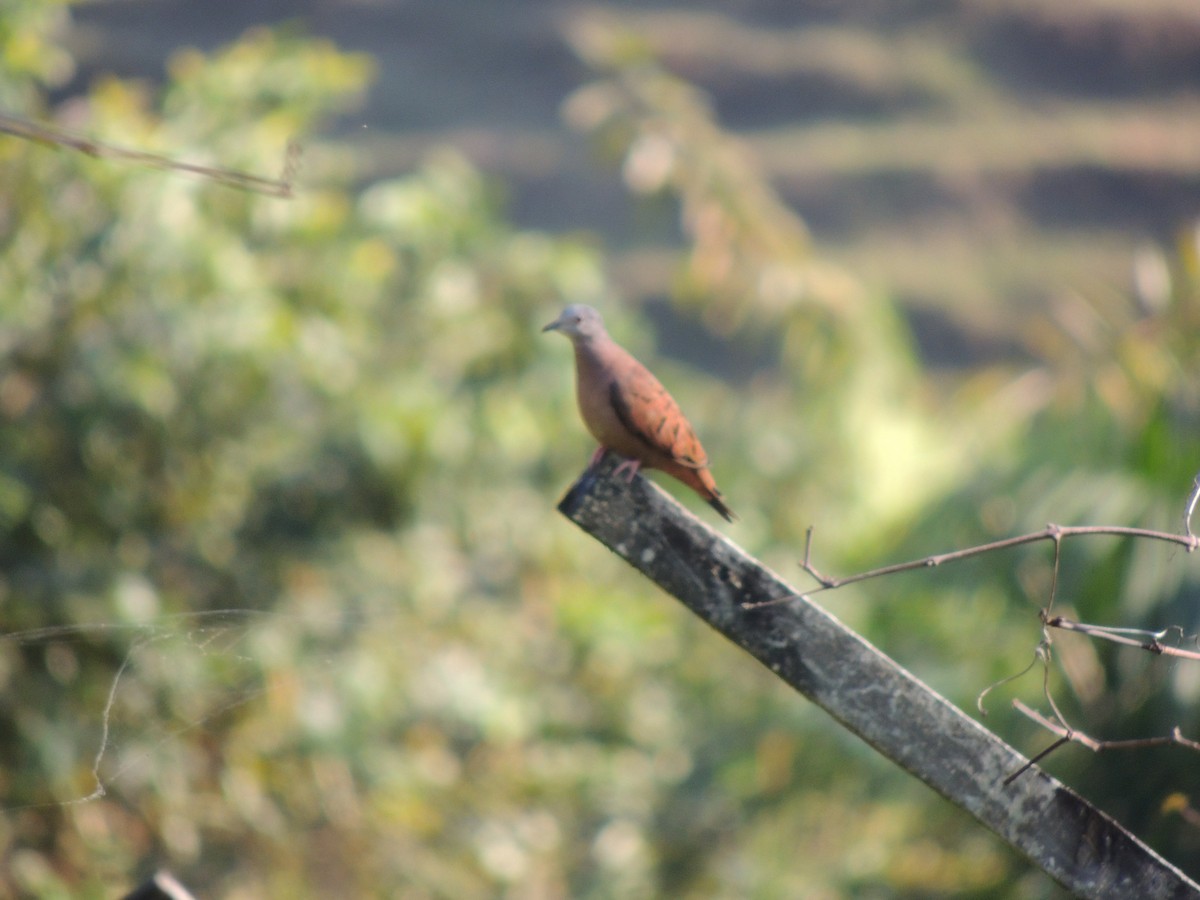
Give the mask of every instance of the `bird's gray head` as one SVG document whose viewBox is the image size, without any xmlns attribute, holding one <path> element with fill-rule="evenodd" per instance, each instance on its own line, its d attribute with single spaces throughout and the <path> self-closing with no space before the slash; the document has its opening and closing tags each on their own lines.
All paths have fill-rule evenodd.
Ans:
<svg viewBox="0 0 1200 900">
<path fill-rule="evenodd" d="M 544 327 L 543 332 L 558 331 L 574 341 L 589 340 L 605 335 L 605 330 L 600 313 L 592 307 L 581 304 L 573 304 L 566 307 L 558 318 Z"/>
</svg>

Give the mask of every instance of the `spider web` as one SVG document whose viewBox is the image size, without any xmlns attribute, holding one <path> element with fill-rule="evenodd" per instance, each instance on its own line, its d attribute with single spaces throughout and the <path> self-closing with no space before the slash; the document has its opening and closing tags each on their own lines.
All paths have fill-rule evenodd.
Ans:
<svg viewBox="0 0 1200 900">
<path fill-rule="evenodd" d="M 42 627 L 0 634 L 0 657 L 15 651 L 42 648 L 47 658 L 58 656 L 60 667 L 78 666 L 78 650 L 104 647 L 117 662 L 111 672 L 96 721 L 67 723 L 53 733 L 56 744 L 66 730 L 69 745 L 43 749 L 43 753 L 61 759 L 65 753 L 72 775 L 66 780 L 77 786 L 86 777 L 83 789 L 64 787 L 53 773 L 43 791 L 58 799 L 19 803 L 0 792 L 0 811 L 79 805 L 103 799 L 115 785 L 144 778 L 156 755 L 179 743 L 186 735 L 260 698 L 266 691 L 263 660 L 251 642 L 264 625 L 298 617 L 246 609 L 229 609 L 162 616 L 144 624 L 96 623 Z M 95 660 L 73 677 L 57 678 L 64 690 L 88 690 L 88 681 L 95 685 Z M 201 676 L 192 691 L 174 691 L 164 699 L 163 677 L 185 677 L 193 672 Z M 21 715 L 29 699 L 10 698 L 9 714 Z M 79 708 L 67 697 L 60 709 Z M 54 664 L 46 665 L 53 678 Z M 28 734 L 18 740 L 29 742 Z"/>
</svg>

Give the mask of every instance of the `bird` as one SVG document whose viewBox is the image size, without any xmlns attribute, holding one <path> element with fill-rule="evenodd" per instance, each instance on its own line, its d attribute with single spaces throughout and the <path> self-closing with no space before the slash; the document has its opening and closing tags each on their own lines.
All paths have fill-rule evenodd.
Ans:
<svg viewBox="0 0 1200 900">
<path fill-rule="evenodd" d="M 567 306 L 557 318 L 542 328 L 543 332 L 557 331 L 572 341 L 575 356 L 577 401 L 584 424 L 599 443 L 588 467 L 593 468 L 610 450 L 623 459 L 612 475 L 626 474 L 629 483 L 640 469 L 660 469 L 693 489 L 730 523 L 737 517 L 725 503 L 708 466 L 708 457 L 694 431 L 674 399 L 652 373 L 610 337 L 597 310 L 581 303 Z"/>
</svg>

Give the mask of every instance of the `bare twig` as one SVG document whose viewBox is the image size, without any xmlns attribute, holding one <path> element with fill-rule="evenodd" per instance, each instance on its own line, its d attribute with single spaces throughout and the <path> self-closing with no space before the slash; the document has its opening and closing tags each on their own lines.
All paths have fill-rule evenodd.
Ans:
<svg viewBox="0 0 1200 900">
<path fill-rule="evenodd" d="M 174 160 L 164 156 L 105 143 L 73 134 L 54 126 L 0 113 L 0 132 L 31 141 L 65 147 L 94 157 L 115 159 L 164 170 L 183 172 L 200 176 L 234 188 L 282 198 L 290 198 L 293 193 L 293 184 L 300 156 L 300 145 L 293 141 L 288 143 L 281 179 L 270 179 L 227 168 L 205 166 Z"/>
<path fill-rule="evenodd" d="M 1180 728 L 1176 726 L 1169 736 L 1115 740 L 1098 740 L 1071 726 L 1055 701 L 1049 687 L 1049 667 L 1051 644 L 1050 636 L 1044 631 L 1043 640 L 1040 644 L 1037 659 L 1043 662 L 1043 694 L 1054 716 L 1054 720 L 1033 709 L 1019 699 L 1013 699 L 1014 708 L 1054 734 L 1058 735 L 1058 739 L 1004 779 L 1007 786 L 1039 761 L 1066 743 L 1078 743 L 1095 752 L 1117 749 L 1125 750 L 1168 745 L 1177 745 L 1200 753 L 1200 742 L 1184 737 Z M 1077 632 L 1161 654 L 1200 660 L 1200 654 L 1165 645 L 1161 642 L 1171 630 L 1183 631 L 1177 627 L 1157 633 L 1139 629 L 1095 626 L 1072 622 L 1061 617 L 1047 618 L 1043 610 L 1044 628 L 1054 627 Z M 1007 681 L 1025 674 L 1031 668 L 1032 664 L 1016 676 L 1011 676 Z M 1150 641 L 1140 640 L 1129 635 L 1150 636 Z"/>
<path fill-rule="evenodd" d="M 1040 761 L 1065 744 L 1070 742 L 1070 738 L 1066 737 L 1061 737 L 1049 746 L 1032 757 L 1021 766 L 1005 778 L 1003 782 L 1004 786 L 1007 787 L 1017 780 L 1021 775 L 1035 767 Z"/>
<path fill-rule="evenodd" d="M 1060 724 L 1065 729 L 1071 730 L 1064 715 L 1055 700 L 1050 689 L 1050 661 L 1051 657 L 1050 642 L 1048 634 L 1043 641 L 1046 648 L 1045 659 L 1045 664 L 1043 668 L 1043 675 L 1042 692 L 1047 704 Z"/>
<path fill-rule="evenodd" d="M 1159 655 L 1165 655 L 1200 661 L 1200 651 L 1188 650 L 1163 643 L 1163 639 L 1172 632 L 1178 632 L 1183 638 L 1183 630 L 1177 626 L 1173 626 L 1158 632 L 1142 629 L 1102 626 L 1076 622 L 1060 616 L 1048 617 L 1044 616 L 1044 624 L 1048 627 L 1085 634 L 1092 637 L 1127 646 L 1135 647 Z M 1137 639 L 1139 634 L 1144 639 Z"/>
<path fill-rule="evenodd" d="M 1054 553 L 1050 594 L 1047 605 L 1043 609 L 1042 614 L 1044 617 L 1053 606 L 1057 596 L 1061 560 L 1062 542 L 1062 534 L 1060 530 L 1051 536 L 1053 541 Z"/>
<path fill-rule="evenodd" d="M 988 712 L 984 705 L 985 698 L 995 689 L 1020 679 L 1034 668 L 1039 662 L 1045 665 L 1048 659 L 1049 647 L 1048 641 L 1043 641 L 1038 647 L 1028 665 L 1019 672 L 1007 676 L 992 683 L 977 695 L 976 704 L 977 709 L 982 717 L 986 717 Z"/>
<path fill-rule="evenodd" d="M 1060 543 L 1064 538 L 1091 535 L 1104 535 L 1134 537 L 1164 541 L 1183 546 L 1189 553 L 1200 547 L 1200 537 L 1125 526 L 1061 526 L 1051 523 L 1041 530 L 975 546 L 881 567 L 841 578 L 823 575 L 811 562 L 812 526 L 807 531 L 805 555 L 800 567 L 820 583 L 818 587 L 797 595 L 743 604 L 748 609 L 788 602 L 817 593 L 895 573 L 939 566 L 943 564 L 1017 546 L 1048 540 L 1054 541 L 1056 549 L 1055 588 L 1057 583 L 1057 567 Z"/>
<path fill-rule="evenodd" d="M 1013 699 L 1013 706 L 1020 712 L 1044 728 L 1060 737 L 1059 744 L 1066 742 L 1079 744 L 1094 752 L 1100 752 L 1116 749 L 1134 749 L 1167 746 L 1181 746 L 1200 753 L 1200 742 L 1184 737 L 1181 730 L 1176 726 L 1169 735 L 1152 737 L 1115 740 L 1102 740 L 1094 738 L 1060 721 L 1055 721 L 1030 707 L 1018 699 Z M 1038 758 L 1044 757 L 1051 747 L 1040 754 Z"/>
<path fill-rule="evenodd" d="M 1192 537 L 1191 522 L 1195 508 L 1200 497 L 1200 473 L 1194 477 L 1192 489 L 1187 498 L 1183 518 L 1185 533 L 1188 537 Z"/>
</svg>

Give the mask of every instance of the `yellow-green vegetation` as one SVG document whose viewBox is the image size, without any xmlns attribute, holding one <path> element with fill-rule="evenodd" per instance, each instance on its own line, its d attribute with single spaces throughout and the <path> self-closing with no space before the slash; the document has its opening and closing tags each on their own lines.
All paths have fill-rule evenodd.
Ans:
<svg viewBox="0 0 1200 900">
<path fill-rule="evenodd" d="M 306 145 L 295 197 L 274 197 L 0 135 L 0 837 L 0 894 L 102 898 L 164 866 L 206 897 L 627 897 L 1052 896 L 1054 887 L 961 814 L 864 748 L 559 517 L 552 507 L 592 451 L 576 418 L 566 348 L 537 331 L 567 301 L 602 306 L 617 337 L 654 365 L 702 433 L 724 491 L 743 518 L 731 536 L 795 580 L 807 525 L 817 525 L 817 564 L 841 572 L 910 554 L 940 551 L 1053 520 L 1172 525 L 1196 464 L 1195 256 L 1181 254 L 1165 304 L 1149 313 L 1116 296 L 1109 308 L 1064 306 L 1044 363 L 937 385 L 919 370 L 906 329 L 887 297 L 812 254 L 806 232 L 688 87 L 609 35 L 579 36 L 599 79 L 569 101 L 568 114 L 624 159 L 630 182 L 679 201 L 691 246 L 678 262 L 678 318 L 763 361 L 742 385 L 657 358 L 644 316 L 616 302 L 597 246 L 511 227 L 487 178 L 449 150 L 402 178 L 351 190 L 355 159 L 313 137 L 323 116 L 352 104 L 370 78 L 371 62 L 321 43 L 255 32 L 218 54 L 180 53 L 161 92 L 110 78 L 56 110 L 45 99 L 71 63 L 54 45 L 53 8 L 33 1 L 0 12 L 0 94 L 9 113 L 53 120 L 95 139 L 259 174 L 276 171 L 292 136 Z M 965 707 L 984 686 L 1024 665 L 1040 637 L 1035 612 L 1047 589 L 1045 554 L 1032 552 L 824 596 L 828 605 Z M 1088 727 L 1125 736 L 1196 726 L 1193 670 L 1097 653 L 1081 642 L 1056 689 Z M 1153 547 L 1068 546 L 1066 599 L 1093 621 L 1196 625 L 1189 560 Z M 1196 789 L 1195 758 L 1162 753 L 1151 779 L 1065 753 L 1066 773 L 1185 862 L 1187 826 L 1153 812 L 1169 792 Z M 1002 713 L 994 727 L 1034 750 L 1043 739 Z M 993 698 L 998 714 L 1014 691 L 1037 703 L 1037 677 Z"/>
</svg>

